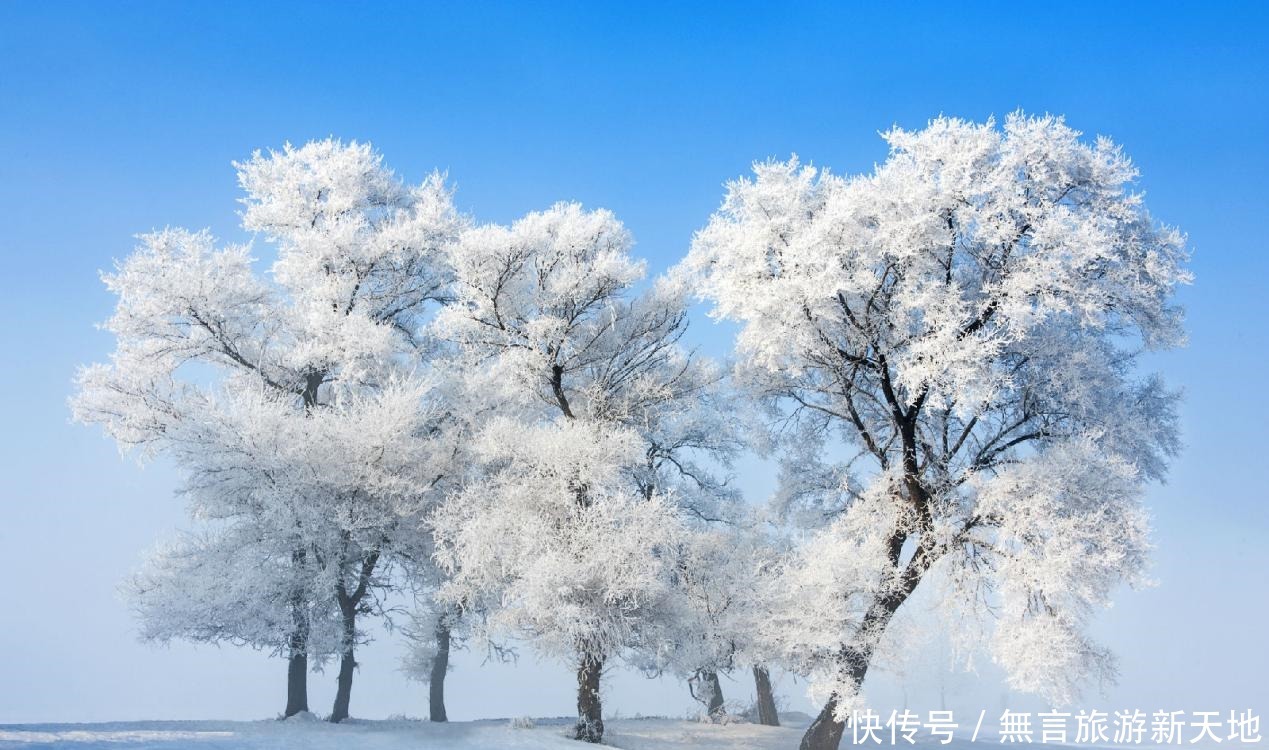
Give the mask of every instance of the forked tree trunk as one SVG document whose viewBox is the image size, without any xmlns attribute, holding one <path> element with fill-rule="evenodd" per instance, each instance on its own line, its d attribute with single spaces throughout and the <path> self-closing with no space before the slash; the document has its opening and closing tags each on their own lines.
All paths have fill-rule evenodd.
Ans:
<svg viewBox="0 0 1269 750">
<path fill-rule="evenodd" d="M 594 743 L 602 742 L 604 732 L 600 688 L 604 659 L 585 653 L 577 670 L 578 686 L 578 696 L 577 701 L 578 715 L 574 738 L 578 740 Z"/>
<path fill-rule="evenodd" d="M 337 682 L 337 689 L 329 722 L 338 723 L 349 717 L 350 700 L 354 671 L 356 667 L 355 654 L 355 630 L 356 606 L 341 606 L 341 614 L 343 621 L 343 645 Z"/>
<path fill-rule="evenodd" d="M 336 723 L 348 718 L 350 700 L 354 671 L 357 665 L 355 659 L 356 629 L 356 617 L 361 603 L 366 593 L 380 553 L 373 550 L 362 559 L 357 586 L 352 593 L 348 593 L 342 578 L 336 584 L 336 598 L 340 608 L 343 631 L 343 639 L 340 670 L 337 680 L 337 691 L 329 722 Z"/>
<path fill-rule="evenodd" d="M 429 686 L 429 717 L 431 722 L 447 722 L 447 717 L 444 699 L 444 682 L 448 668 L 451 634 L 442 617 L 437 625 L 435 634 L 437 642 L 436 652 L 432 659 Z"/>
<path fill-rule="evenodd" d="M 754 665 L 752 670 L 754 675 L 757 701 L 757 718 L 760 725 L 779 726 L 779 720 L 770 678 L 768 670 L 764 666 Z"/>
</svg>

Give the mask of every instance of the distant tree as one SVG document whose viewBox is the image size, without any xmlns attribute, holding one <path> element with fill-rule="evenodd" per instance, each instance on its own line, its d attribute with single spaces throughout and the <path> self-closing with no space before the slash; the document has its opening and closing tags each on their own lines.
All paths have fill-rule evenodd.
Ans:
<svg viewBox="0 0 1269 750">
<path fill-rule="evenodd" d="M 752 606 L 757 589 L 755 582 L 763 552 L 754 546 L 755 536 L 739 525 L 716 525 L 697 529 L 688 536 L 678 555 L 675 579 L 681 609 L 673 616 L 676 631 L 669 640 L 669 653 L 663 655 L 669 666 L 687 675 L 691 695 L 704 706 L 707 717 L 715 719 L 725 714 L 725 700 L 719 675 L 733 670 L 742 654 L 753 649 L 750 641 Z"/>
<path fill-rule="evenodd" d="M 427 685 L 429 690 L 429 722 L 448 722 L 444 690 L 445 680 L 451 668 L 450 659 L 452 650 L 462 645 L 463 624 L 462 613 L 456 608 L 437 603 L 433 598 L 439 583 L 430 583 L 425 585 L 413 608 L 408 612 L 408 623 L 402 630 L 407 647 L 401 661 L 401 668 L 407 679 Z"/>
<path fill-rule="evenodd" d="M 450 284 L 446 248 L 466 226 L 439 174 L 416 186 L 404 185 L 368 146 L 325 141 L 255 157 L 236 166 L 246 196 L 243 225 L 277 245 L 270 282 L 255 276 L 248 246 L 215 247 L 209 234 L 170 229 L 144 236 L 139 250 L 104 279 L 120 301 L 106 327 L 118 341 L 110 363 L 82 369 L 72 407 L 78 420 L 101 424 L 122 446 L 171 455 L 186 474 L 192 514 L 218 527 L 157 560 L 137 592 L 147 626 L 165 637 L 209 638 L 208 623 L 233 618 L 223 637 L 288 653 L 288 715 L 308 709 L 306 678 L 310 657 L 336 653 L 341 663 L 331 720 L 347 717 L 361 614 L 368 613 L 392 554 L 418 553 L 422 515 L 452 453 L 443 442 L 446 413 L 435 407 L 436 386 L 426 369 L 432 350 L 421 329 Z M 234 571 L 253 577 L 218 590 L 216 580 L 206 577 L 208 560 L 231 558 Z M 315 642 L 315 625 L 331 611 L 339 623 L 333 648 Z M 182 600 L 186 576 L 190 585 L 208 585 L 201 601 Z M 239 553 L 262 564 L 246 567 L 232 545 L 249 543 Z M 289 624 L 280 624 L 278 596 L 286 600 Z M 261 624 L 241 621 L 258 613 Z M 241 597 L 261 597 L 249 606 Z"/>
<path fill-rule="evenodd" d="M 526 635 L 546 655 L 573 660 L 578 670 L 578 738 L 598 743 L 603 735 L 600 678 L 611 658 L 654 642 L 649 634 L 671 594 L 674 554 L 687 517 L 708 516 L 729 495 L 725 484 L 700 467 L 694 456 L 727 454 L 735 443 L 729 414 L 711 408 L 722 374 L 678 345 L 686 326 L 686 288 L 673 278 L 657 279 L 642 295 L 631 292 L 645 271 L 629 254 L 630 235 L 610 213 L 560 203 L 547 211 L 530 214 L 511 226 L 483 226 L 468 231 L 454 251 L 455 301 L 437 316 L 434 331 L 459 349 L 453 370 L 467 373 L 471 412 L 499 414 L 475 430 L 482 471 L 434 517 L 441 561 L 451 579 L 441 591 L 456 608 L 483 610 L 488 631 Z"/>
<path fill-rule="evenodd" d="M 1084 678 L 1112 674 L 1112 658 L 1084 634 L 1086 621 L 1120 583 L 1140 581 L 1149 546 L 1146 514 L 1139 501 L 1144 482 L 1163 476 L 1168 458 L 1177 451 L 1175 396 L 1156 377 L 1136 373 L 1141 351 L 1173 347 L 1183 338 L 1181 313 L 1172 302 L 1175 285 L 1188 282 L 1183 237 L 1153 220 L 1129 185 L 1137 174 L 1128 159 L 1106 138 L 1087 144 L 1059 118 L 1013 115 L 1002 128 L 940 117 L 921 131 L 890 130 L 890 157 L 870 175 L 842 179 L 792 161 L 756 164 L 754 178 L 731 182 L 723 206 L 695 239 L 688 262 L 717 316 L 741 322 L 738 377 L 758 394 L 780 405 L 802 436 L 813 441 L 838 440 L 860 454 L 847 466 L 805 465 L 815 480 L 793 492 L 799 503 L 813 502 L 826 520 L 784 563 L 769 637 L 784 645 L 784 664 L 809 675 L 825 705 L 802 739 L 805 750 L 834 749 L 891 619 L 922 581 L 938 576 L 946 606 L 999 615 L 991 649 L 1015 688 L 1042 691 L 1056 701 L 1068 700 Z"/>
<path fill-rule="evenodd" d="M 779 726 L 780 722 L 769 670 L 765 663 L 758 663 L 751 666 L 755 683 L 755 715 L 759 724 L 770 726 Z"/>
</svg>

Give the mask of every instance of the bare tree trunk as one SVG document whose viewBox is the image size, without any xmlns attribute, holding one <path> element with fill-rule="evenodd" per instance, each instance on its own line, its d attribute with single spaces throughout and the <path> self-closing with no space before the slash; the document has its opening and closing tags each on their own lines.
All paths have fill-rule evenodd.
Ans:
<svg viewBox="0 0 1269 750">
<path fill-rule="evenodd" d="M 430 722 L 447 722 L 447 717 L 444 699 L 444 681 L 447 673 L 449 657 L 451 636 L 449 628 L 441 617 L 438 621 L 435 634 L 437 642 L 436 652 L 432 659 L 429 686 L 429 696 Z"/>
<path fill-rule="evenodd" d="M 284 716 L 289 717 L 301 712 L 309 711 L 307 688 L 308 664 L 307 644 L 309 627 L 303 593 L 297 589 L 290 597 L 291 616 L 293 628 L 288 640 L 289 656 L 287 682 L 287 701 Z M 306 557 L 305 551 L 301 548 L 292 552 L 292 562 L 297 567 L 302 567 Z"/>
<path fill-rule="evenodd" d="M 911 591 L 911 587 L 903 591 L 892 592 L 875 601 L 866 614 L 860 628 L 861 632 L 867 634 L 862 644 L 851 646 L 843 645 L 837 657 L 838 665 L 845 683 L 849 685 L 852 693 L 857 693 L 862 689 L 876 645 L 893 614 Z M 838 720 L 835 715 L 840 695 L 834 693 L 829 699 L 817 717 L 808 728 L 801 741 L 800 750 L 837 750 L 846 723 Z"/>
<path fill-rule="evenodd" d="M 858 629 L 860 640 L 855 643 L 842 645 L 837 656 L 837 667 L 843 684 L 848 685 L 852 694 L 857 694 L 862 688 L 876 647 L 895 612 L 915 589 L 932 559 L 926 547 L 919 547 L 901 575 L 897 586 L 881 594 L 872 602 Z M 837 750 L 845 725 L 834 716 L 840 696 L 836 693 L 831 696 L 817 717 L 808 728 L 800 744 L 800 750 Z M 892 542 L 891 547 L 899 546 Z"/>
<path fill-rule="evenodd" d="M 307 689 L 308 661 L 307 654 L 309 627 L 303 590 L 298 589 L 291 594 L 290 603 L 293 629 L 288 642 L 289 654 L 287 681 L 287 702 L 283 716 L 288 717 L 309 710 Z M 301 394 L 306 413 L 317 405 L 317 391 L 324 377 L 314 373 L 308 373 L 305 377 L 305 385 Z M 291 553 L 292 564 L 297 571 L 303 570 L 308 554 L 303 546 L 297 546 Z M 300 526 L 298 519 L 295 526 Z"/>
<path fill-rule="evenodd" d="M 688 680 L 689 691 L 695 699 L 706 707 L 707 717 L 715 718 L 723 714 L 724 699 L 720 681 L 716 671 L 702 668 L 697 670 L 694 676 Z"/>
<path fill-rule="evenodd" d="M 772 726 L 779 726 L 778 714 L 768 670 L 764 666 L 754 665 L 752 670 L 754 675 L 757 701 L 758 724 Z"/>
<path fill-rule="evenodd" d="M 604 730 L 600 692 L 600 683 L 604 662 L 603 658 L 584 653 L 577 672 L 578 684 L 578 696 L 577 701 L 578 715 L 574 738 L 578 740 L 594 743 L 602 742 Z"/>
<path fill-rule="evenodd" d="M 862 689 L 875 648 L 893 615 L 915 588 L 925 569 L 923 561 L 915 560 L 905 570 L 899 587 L 883 594 L 873 601 L 858 630 L 864 636 L 861 642 L 851 645 L 843 644 L 837 656 L 837 665 L 844 683 L 856 694 Z M 837 750 L 845 725 L 834 716 L 840 695 L 833 694 L 801 739 L 800 750 Z"/>
<path fill-rule="evenodd" d="M 723 713 L 724 696 L 718 674 L 714 671 L 705 671 L 702 675 L 703 681 L 705 688 L 708 692 L 707 712 L 710 717 L 717 717 Z"/>
<path fill-rule="evenodd" d="M 301 639 L 297 647 L 297 636 L 293 635 L 291 639 L 291 652 L 288 660 L 287 681 L 287 701 L 284 716 L 289 717 L 301 712 L 308 712 L 307 682 L 308 664 L 307 655 Z"/>
<path fill-rule="evenodd" d="M 341 614 L 343 621 L 343 641 L 340 668 L 337 679 L 337 689 L 329 722 L 338 723 L 349 717 L 350 700 L 354 671 L 356 667 L 355 654 L 355 632 L 356 604 L 345 605 L 341 600 Z"/>
<path fill-rule="evenodd" d="M 834 715 L 837 704 L 837 698 L 834 694 L 827 702 L 819 714 L 809 727 L 803 737 L 799 746 L 800 750 L 837 750 L 846 724 L 837 720 Z"/>
<path fill-rule="evenodd" d="M 354 670 L 357 665 L 353 653 L 354 649 L 350 646 L 341 655 L 341 662 L 340 669 L 337 679 L 337 690 L 331 715 L 328 720 L 333 723 L 341 722 L 349 717 L 349 709 Z"/>
</svg>

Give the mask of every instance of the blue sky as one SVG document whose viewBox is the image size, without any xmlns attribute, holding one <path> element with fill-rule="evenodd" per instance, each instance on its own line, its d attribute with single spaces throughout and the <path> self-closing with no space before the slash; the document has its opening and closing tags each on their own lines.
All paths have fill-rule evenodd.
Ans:
<svg viewBox="0 0 1269 750">
<path fill-rule="evenodd" d="M 1158 546 L 1155 589 L 1126 593 L 1098 627 L 1122 658 L 1122 683 L 1097 703 L 1152 710 L 1269 709 L 1264 681 L 1269 515 L 1265 482 L 1267 265 L 1263 223 L 1269 212 L 1269 5 L 1259 3 L 847 4 L 536 4 L 35 3 L 0 3 L 0 352 L 0 415 L 0 563 L 7 589 L 0 611 L 0 721 L 269 716 L 282 707 L 282 663 L 248 651 L 141 647 L 115 588 L 147 548 L 183 521 L 173 474 L 160 463 L 140 470 L 95 431 L 69 423 L 65 403 L 76 364 L 103 359 L 112 342 L 92 325 L 106 318 L 112 303 L 96 273 L 131 250 L 133 234 L 166 225 L 207 226 L 225 239 L 240 239 L 232 161 L 268 147 L 330 135 L 373 142 L 409 180 L 440 167 L 457 183 L 459 205 L 486 220 L 504 220 L 564 198 L 612 209 L 629 225 L 654 271 L 673 264 L 722 197 L 722 184 L 759 159 L 793 154 L 843 173 L 866 170 L 886 155 L 877 133 L 895 123 L 915 128 L 939 113 L 982 119 L 1020 109 L 1064 114 L 1079 130 L 1112 136 L 1137 161 L 1152 212 L 1189 233 L 1197 284 L 1184 292 L 1192 344 L 1151 361 L 1185 390 L 1185 452 L 1166 487 L 1151 488 Z M 517 668 L 481 666 L 479 655 L 466 654 L 451 681 L 451 716 L 568 714 L 572 678 L 565 669 L 524 659 Z M 354 715 L 424 714 L 423 691 L 402 682 L 387 642 L 367 650 L 352 702 Z M 624 713 L 684 712 L 690 702 L 682 685 L 622 674 L 615 679 L 607 705 Z M 967 709 L 994 708 L 1007 698 L 987 669 L 980 679 L 957 682 Z M 711 351 L 726 351 L 728 332 L 701 319 L 692 334 Z M 335 677 L 313 678 L 314 708 L 325 711 Z M 756 500 L 769 484 L 759 466 L 744 472 Z M 800 706 L 802 687 L 786 678 L 779 689 Z"/>
</svg>

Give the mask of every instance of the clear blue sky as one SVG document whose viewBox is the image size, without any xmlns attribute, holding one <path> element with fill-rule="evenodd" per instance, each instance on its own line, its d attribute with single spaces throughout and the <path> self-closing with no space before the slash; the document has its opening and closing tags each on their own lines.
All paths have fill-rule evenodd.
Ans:
<svg viewBox="0 0 1269 750">
<path fill-rule="evenodd" d="M 941 113 L 981 119 L 1015 110 L 1063 113 L 1075 128 L 1117 139 L 1139 164 L 1152 211 L 1190 233 L 1197 283 L 1183 295 L 1190 312 L 1191 346 L 1154 360 L 1188 395 L 1183 414 L 1187 450 L 1167 487 L 1151 489 L 1158 541 L 1157 589 L 1125 594 L 1099 627 L 1123 658 L 1123 684 L 1098 703 L 1145 709 L 1269 709 L 1264 633 L 1269 572 L 1265 374 L 1269 296 L 1264 224 L 1269 214 L 1269 3 L 1071 3 L 823 4 L 454 4 L 38 3 L 0 2 L 0 400 L 0 563 L 5 585 L 0 611 L 0 721 L 270 716 L 282 707 L 282 662 L 230 649 L 142 648 L 114 588 L 155 541 L 183 521 L 173 474 L 161 464 L 140 471 L 94 430 L 69 424 L 65 403 L 76 364 L 103 359 L 112 342 L 94 327 L 112 307 L 96 273 L 131 250 L 133 234 L 165 225 L 203 226 L 236 240 L 237 192 L 230 163 L 254 150 L 330 135 L 373 141 L 410 180 L 438 166 L 458 184 L 460 205 L 485 219 L 504 220 L 564 198 L 612 209 L 627 222 L 655 271 L 673 264 L 722 197 L 722 184 L 757 159 L 794 153 L 839 172 L 863 171 L 885 156 L 877 131 L 896 123 L 914 127 Z M 572 676 L 551 665 L 492 669 L 466 654 L 451 682 L 451 716 L 569 714 Z M 386 643 L 366 651 L 353 699 L 353 714 L 425 713 L 421 689 L 404 687 Z M 685 711 L 689 700 L 681 686 L 627 675 L 616 679 L 607 705 L 626 714 Z M 965 688 L 965 708 L 997 708 L 1001 692 L 990 673 Z M 715 351 L 726 350 L 725 331 L 701 320 L 693 334 Z M 314 708 L 325 711 L 335 677 L 313 678 Z M 769 484 L 759 467 L 744 474 L 756 500 Z M 780 688 L 798 706 L 803 688 L 786 680 Z"/>
</svg>

